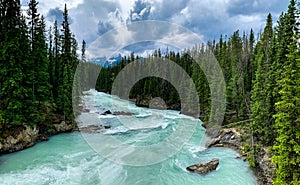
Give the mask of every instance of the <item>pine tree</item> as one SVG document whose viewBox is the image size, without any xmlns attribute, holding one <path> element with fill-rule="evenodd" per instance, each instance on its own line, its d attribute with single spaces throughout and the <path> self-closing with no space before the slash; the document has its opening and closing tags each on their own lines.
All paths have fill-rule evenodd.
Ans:
<svg viewBox="0 0 300 185">
<path fill-rule="evenodd" d="M 31 49 L 31 54 L 32 58 L 31 65 L 31 78 L 30 76 L 32 83 L 32 98 L 34 102 L 36 99 L 36 78 L 37 74 L 36 73 L 37 68 L 35 62 L 35 61 L 38 57 L 35 55 L 39 52 L 35 50 L 37 50 L 38 46 L 36 46 L 37 40 L 37 35 L 39 20 L 40 22 L 38 11 L 37 13 L 37 8 L 38 2 L 37 2 L 34 0 L 30 0 L 28 7 L 29 7 L 27 11 L 28 18 L 29 37 Z"/>
<path fill-rule="evenodd" d="M 59 105 L 58 99 L 59 93 L 59 89 L 61 82 L 62 76 L 61 69 L 61 65 L 60 61 L 61 57 L 61 49 L 60 34 L 58 26 L 57 21 L 55 21 L 54 26 L 54 38 L 53 55 L 54 59 L 53 60 L 53 81 L 53 96 L 56 104 Z"/>
<path fill-rule="evenodd" d="M 270 103 L 268 93 L 268 89 L 266 88 L 269 82 L 269 72 L 270 44 L 273 36 L 272 17 L 270 13 L 267 18 L 267 22 L 262 35 L 261 39 L 257 45 L 257 52 L 255 58 L 255 62 L 257 66 L 252 94 L 251 98 L 253 103 L 251 109 L 253 121 L 252 125 L 253 133 L 254 137 L 262 143 L 260 144 L 269 145 L 274 141 L 275 133 L 273 132 L 274 126 L 272 116 L 272 112 L 270 112 L 268 103 Z"/>
<path fill-rule="evenodd" d="M 62 24 L 62 33 L 61 37 L 62 45 L 62 51 L 60 63 L 59 65 L 60 69 L 59 82 L 58 87 L 59 85 L 58 96 L 58 109 L 62 111 L 64 116 L 66 120 L 73 121 L 74 117 L 72 109 L 72 90 L 74 75 L 74 73 L 76 62 L 73 55 L 72 50 L 72 42 L 73 40 L 72 35 L 70 29 L 68 13 L 67 5 L 65 5 L 64 13 L 63 14 L 64 20 Z"/>
<path fill-rule="evenodd" d="M 1 35 L 0 61 L 1 65 L 0 72 L 1 86 L 0 90 L 1 102 L 2 115 L 5 124 L 3 129 L 16 125 L 23 125 L 31 117 L 26 115 L 30 115 L 32 106 L 32 102 L 30 99 L 31 90 L 29 87 L 29 83 L 26 74 L 28 74 L 30 70 L 29 53 L 30 49 L 25 21 L 24 17 L 21 14 L 20 5 L 20 1 L 16 0 L 11 0 L 7 1 L 3 1 L 2 7 L 4 10 L 1 14 L 2 19 L 1 24 L 3 33 Z"/>
</svg>

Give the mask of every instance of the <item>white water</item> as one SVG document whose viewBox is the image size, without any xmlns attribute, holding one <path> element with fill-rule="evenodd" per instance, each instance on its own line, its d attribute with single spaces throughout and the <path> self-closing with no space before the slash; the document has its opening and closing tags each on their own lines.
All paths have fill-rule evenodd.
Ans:
<svg viewBox="0 0 300 185">
<path fill-rule="evenodd" d="M 203 136 L 205 130 L 201 126 L 201 122 L 186 116 L 180 115 L 178 111 L 167 111 L 153 110 L 136 107 L 133 103 L 119 99 L 106 94 L 100 93 L 93 91 L 89 91 L 90 95 L 85 97 L 86 104 L 92 113 L 84 113 L 79 118 L 83 123 L 79 126 L 95 125 L 99 124 L 110 125 L 111 129 L 103 130 L 99 133 L 85 134 L 84 137 L 79 133 L 62 134 L 50 138 L 48 142 L 39 143 L 35 147 L 12 154 L 0 156 L 0 185 L 49 185 L 74 184 L 92 185 L 96 184 L 113 185 L 191 185 L 256 185 L 256 179 L 248 164 L 239 159 L 235 159 L 237 153 L 231 149 L 221 148 L 211 148 L 203 151 L 205 139 Z M 179 120 L 188 123 L 196 124 L 195 131 L 190 140 L 184 145 L 180 151 L 160 162 L 155 164 L 144 166 L 136 166 L 122 165 L 111 161 L 103 157 L 93 150 L 85 140 L 86 137 L 96 137 L 100 135 L 105 139 L 107 137 L 114 137 L 120 141 L 131 146 L 148 146 L 159 143 L 167 138 L 178 129 Z M 220 163 L 218 169 L 206 175 L 195 174 L 185 171 L 187 166 L 203 161 L 208 160 L 214 158 L 220 158 Z M 106 110 L 112 110 L 119 111 L 133 112 L 134 116 L 117 116 L 109 115 L 104 116 L 99 115 Z M 99 141 L 100 146 L 106 144 Z M 135 120 L 142 125 L 135 124 Z M 131 154 L 129 150 L 125 156 Z"/>
</svg>

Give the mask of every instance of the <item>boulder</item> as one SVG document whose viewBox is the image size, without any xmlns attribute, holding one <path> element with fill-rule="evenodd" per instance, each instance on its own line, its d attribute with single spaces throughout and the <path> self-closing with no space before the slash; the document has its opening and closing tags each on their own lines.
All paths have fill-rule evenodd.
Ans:
<svg viewBox="0 0 300 185">
<path fill-rule="evenodd" d="M 214 159 L 204 162 L 199 163 L 188 167 L 186 168 L 188 171 L 197 173 L 202 174 L 207 174 L 207 173 L 217 169 L 216 168 L 218 167 L 219 163 L 219 159 L 215 158 Z"/>
</svg>

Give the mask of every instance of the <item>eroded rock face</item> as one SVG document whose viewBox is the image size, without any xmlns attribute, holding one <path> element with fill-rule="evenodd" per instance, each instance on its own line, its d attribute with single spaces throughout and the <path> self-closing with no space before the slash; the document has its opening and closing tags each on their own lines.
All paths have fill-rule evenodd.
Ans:
<svg viewBox="0 0 300 185">
<path fill-rule="evenodd" d="M 20 132 L 16 137 L 10 136 L 5 139 L 1 144 L 0 142 L 0 153 L 5 153 L 12 152 L 24 149 L 25 148 L 27 148 L 35 144 L 38 137 L 39 130 L 35 127 L 32 128 L 27 126 L 26 125 L 25 129 Z"/>
<path fill-rule="evenodd" d="M 202 174 L 206 174 L 214 170 L 218 167 L 219 163 L 219 159 L 215 158 L 214 159 L 204 162 L 199 163 L 188 167 L 186 168 L 188 171 L 197 173 Z"/>
<path fill-rule="evenodd" d="M 53 124 L 53 131 L 48 133 L 41 132 L 41 130 L 37 127 L 31 127 L 27 126 L 25 127 L 14 135 L 9 136 L 1 142 L 0 143 L 0 154 L 3 153 L 9 153 L 25 149 L 30 147 L 34 145 L 39 141 L 46 141 L 50 135 L 57 134 L 59 133 L 72 131 L 74 127 L 74 124 L 69 124 L 64 121 L 60 121 L 62 122 L 58 124 Z"/>
<path fill-rule="evenodd" d="M 206 143 L 206 147 L 210 147 L 214 146 L 219 147 L 230 147 L 236 149 L 240 149 L 241 146 L 240 141 L 240 134 L 236 129 L 232 128 L 228 129 L 223 129 L 218 136 L 212 139 Z"/>
<path fill-rule="evenodd" d="M 59 133 L 71 131 L 73 130 L 74 126 L 73 124 L 68 124 L 64 121 L 63 121 L 59 124 L 54 124 L 54 127 L 58 134 Z"/>
</svg>

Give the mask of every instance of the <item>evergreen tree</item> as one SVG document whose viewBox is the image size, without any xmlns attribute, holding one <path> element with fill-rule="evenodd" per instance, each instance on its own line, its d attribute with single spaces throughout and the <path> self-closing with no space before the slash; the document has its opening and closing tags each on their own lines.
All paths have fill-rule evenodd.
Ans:
<svg viewBox="0 0 300 185">
<path fill-rule="evenodd" d="M 30 50 L 27 32 L 27 29 L 24 18 L 21 14 L 20 5 L 20 1 L 16 0 L 10 0 L 1 2 L 2 7 L 1 14 L 2 19 L 1 23 L 2 31 L 1 36 L 0 61 L 1 65 L 0 72 L 1 86 L 0 91 L 2 116 L 4 120 L 4 130 L 5 130 L 15 125 L 22 125 L 31 118 L 26 116 L 28 112 L 30 116 L 31 104 L 32 102 L 29 97 L 31 92 L 26 74 L 28 74 L 30 70 L 29 52 Z"/>
<path fill-rule="evenodd" d="M 61 37 L 62 47 L 61 46 L 62 50 L 61 58 L 59 66 L 60 68 L 59 82 L 58 101 L 58 109 L 62 111 L 66 120 L 73 121 L 74 117 L 72 109 L 72 89 L 74 76 L 74 72 L 76 64 L 76 62 L 74 54 L 74 48 L 72 54 L 72 41 L 74 45 L 71 31 L 70 30 L 69 20 L 68 13 L 67 5 L 65 5 L 64 13 L 63 14 L 64 20 L 62 24 L 62 33 Z"/>
<path fill-rule="evenodd" d="M 272 117 L 272 113 L 269 108 L 270 107 L 268 98 L 268 89 L 266 88 L 269 82 L 269 74 L 268 76 L 269 71 L 270 45 L 272 37 L 273 37 L 272 17 L 270 13 L 267 18 L 267 22 L 263 33 L 260 41 L 257 45 L 257 52 L 255 58 L 255 62 L 257 66 L 256 74 L 251 98 L 254 103 L 251 107 L 253 122 L 252 124 L 253 134 L 255 138 L 265 145 L 270 145 L 274 141 L 275 133 L 273 132 L 274 126 Z"/>
</svg>

